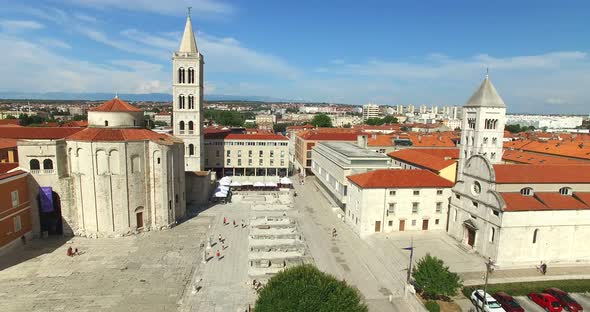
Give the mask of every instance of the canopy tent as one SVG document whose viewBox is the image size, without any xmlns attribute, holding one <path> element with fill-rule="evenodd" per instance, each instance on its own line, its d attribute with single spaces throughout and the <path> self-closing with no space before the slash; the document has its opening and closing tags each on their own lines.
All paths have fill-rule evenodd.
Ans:
<svg viewBox="0 0 590 312">
<path fill-rule="evenodd" d="M 265 184 L 262 182 L 255 182 L 253 186 L 256 187 L 265 187 Z"/>
<path fill-rule="evenodd" d="M 277 187 L 277 184 L 273 182 L 266 182 L 265 185 L 267 187 Z"/>
<path fill-rule="evenodd" d="M 232 181 L 230 185 L 230 186 L 234 187 L 238 187 L 243 185 L 242 184 L 236 181 Z"/>
<path fill-rule="evenodd" d="M 279 183 L 282 184 L 292 184 L 292 182 L 288 177 L 284 177 L 282 178 L 281 178 Z"/>
<path fill-rule="evenodd" d="M 228 186 L 232 183 L 230 181 L 226 180 L 220 180 L 219 183 L 219 185 L 224 186 Z"/>
<path fill-rule="evenodd" d="M 218 192 L 214 194 L 214 197 L 220 198 L 224 198 L 228 196 L 226 195 L 229 193 L 223 192 Z"/>
<path fill-rule="evenodd" d="M 244 181 L 246 182 L 242 182 L 241 185 L 244 186 L 251 186 L 254 184 L 250 181 Z"/>
</svg>

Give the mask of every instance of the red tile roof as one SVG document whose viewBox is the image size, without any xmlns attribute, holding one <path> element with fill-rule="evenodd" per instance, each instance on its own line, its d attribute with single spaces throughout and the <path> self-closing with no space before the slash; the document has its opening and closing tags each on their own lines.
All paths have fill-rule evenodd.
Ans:
<svg viewBox="0 0 590 312">
<path fill-rule="evenodd" d="M 541 142 L 533 141 L 520 148 L 523 149 L 521 150 L 554 155 L 559 155 L 590 160 L 590 143 L 588 142 L 573 140 L 575 141 L 555 140 L 548 140 L 550 141 Z"/>
<path fill-rule="evenodd" d="M 16 126 L 20 125 L 20 120 L 18 119 L 0 119 L 0 125 L 9 125 Z"/>
<path fill-rule="evenodd" d="M 148 140 L 162 144 L 170 144 L 183 142 L 180 139 L 164 134 L 157 133 L 148 129 L 120 129 L 98 128 L 87 128 L 68 137 L 67 140 L 80 141 L 90 141 L 94 142 L 99 141 L 141 141 Z"/>
<path fill-rule="evenodd" d="M 118 98 L 114 98 L 96 107 L 89 109 L 89 111 L 102 112 L 141 112 L 141 110 L 134 106 Z"/>
<path fill-rule="evenodd" d="M 414 165 L 422 168 L 431 170 L 435 171 L 439 171 L 452 165 L 456 162 L 455 160 L 445 159 L 441 157 L 434 156 L 430 154 L 422 152 L 420 149 L 411 149 L 409 148 L 389 153 L 388 156 L 400 161 Z"/>
<path fill-rule="evenodd" d="M 5 173 L 19 166 L 19 164 L 17 163 L 0 163 L 0 173 Z"/>
<path fill-rule="evenodd" d="M 70 121 L 65 123 L 60 126 L 62 127 L 87 127 L 88 125 L 88 121 L 86 120 L 82 120 L 80 121 Z"/>
<path fill-rule="evenodd" d="M 575 197 L 583 202 L 587 205 L 590 206 L 590 192 L 574 192 L 573 195 Z"/>
<path fill-rule="evenodd" d="M 2 127 L 0 131 L 0 138 L 23 139 L 59 139 L 64 138 L 80 131 L 85 128 L 63 127 Z"/>
<path fill-rule="evenodd" d="M 0 180 L 1 180 L 16 176 L 23 174 L 27 174 L 27 172 L 22 170 L 18 170 L 13 172 L 8 173 L 4 173 L 0 174 Z"/>
<path fill-rule="evenodd" d="M 507 192 L 505 193 L 500 193 L 506 204 L 505 211 L 522 211 L 543 210 L 547 210 L 547 207 L 533 196 L 525 196 L 518 192 Z"/>
<path fill-rule="evenodd" d="M 589 205 L 580 199 L 583 198 L 590 200 L 590 193 L 585 192 L 581 193 L 576 192 L 573 196 L 567 195 L 562 195 L 556 192 L 535 192 L 533 196 L 527 196 L 523 195 L 518 192 L 507 192 L 503 193 L 500 193 L 506 203 L 506 207 L 505 211 L 517 212 L 520 211 L 532 211 L 555 210 L 567 210 L 590 209 Z"/>
<path fill-rule="evenodd" d="M 358 136 L 363 133 L 354 129 L 332 128 L 321 128 L 319 129 L 308 130 L 297 133 L 297 136 L 305 140 L 318 141 L 356 141 Z"/>
<path fill-rule="evenodd" d="M 556 156 L 546 155 L 541 154 L 537 153 L 527 152 L 515 150 L 505 150 L 502 156 L 503 160 L 517 163 L 526 164 L 590 164 L 590 162 L 579 159 L 575 159 Z"/>
<path fill-rule="evenodd" d="M 456 135 L 452 132 L 446 132 L 427 134 L 423 134 L 412 132 L 408 134 L 413 146 L 418 147 L 456 147 L 457 144 L 454 141 Z"/>
<path fill-rule="evenodd" d="M 370 135 L 368 138 L 367 142 L 367 146 L 394 146 L 393 141 L 394 135 L 391 135 L 381 134 L 379 135 Z"/>
<path fill-rule="evenodd" d="M 417 170 L 386 169 L 375 170 L 360 174 L 348 176 L 347 178 L 353 183 L 362 188 L 425 188 L 430 187 L 449 188 L 453 186 L 453 183 L 427 170 L 415 169 Z"/>
<path fill-rule="evenodd" d="M 497 164 L 493 166 L 496 177 L 496 183 L 502 183 L 506 184 L 515 183 L 590 183 L 590 165 L 537 165 L 529 164 L 525 165 L 521 164 Z"/>
<path fill-rule="evenodd" d="M 460 152 L 459 148 L 415 148 L 415 150 L 434 156 L 444 159 L 459 159 L 459 152 Z"/>
<path fill-rule="evenodd" d="M 557 192 L 535 192 L 534 196 L 538 198 L 542 202 L 550 209 L 554 210 L 563 209 L 589 209 L 590 207 L 577 199 L 573 196 L 569 195 L 562 195 Z"/>
<path fill-rule="evenodd" d="M 17 146 L 17 141 L 16 139 L 6 138 L 0 138 L 0 149 L 12 148 L 16 148 Z"/>
<path fill-rule="evenodd" d="M 313 129 L 314 127 L 314 126 L 310 124 L 306 124 L 304 125 L 300 125 L 288 126 L 286 129 L 287 131 L 292 130 L 298 130 Z"/>
</svg>

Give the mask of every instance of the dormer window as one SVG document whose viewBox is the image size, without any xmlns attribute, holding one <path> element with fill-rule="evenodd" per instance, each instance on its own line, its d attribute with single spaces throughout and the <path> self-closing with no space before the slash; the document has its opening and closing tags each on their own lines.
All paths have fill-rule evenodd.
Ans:
<svg viewBox="0 0 590 312">
<path fill-rule="evenodd" d="M 105 127 L 108 127 L 108 120 L 105 120 L 104 123 Z"/>
<path fill-rule="evenodd" d="M 559 193 L 562 195 L 572 195 L 572 189 L 568 187 L 563 187 L 559 189 Z"/>
<path fill-rule="evenodd" d="M 524 188 L 520 190 L 521 195 L 526 196 L 533 196 L 534 194 L 533 189 L 529 187 L 525 188 Z"/>
</svg>

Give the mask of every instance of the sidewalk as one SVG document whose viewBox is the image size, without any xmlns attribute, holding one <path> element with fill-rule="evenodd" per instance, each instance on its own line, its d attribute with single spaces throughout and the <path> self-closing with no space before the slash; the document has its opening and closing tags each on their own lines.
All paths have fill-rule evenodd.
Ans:
<svg viewBox="0 0 590 312">
<path fill-rule="evenodd" d="M 402 298 L 403 294 L 403 277 L 406 272 L 401 272 L 396 266 L 381 257 L 365 242 L 352 232 L 349 227 L 336 217 L 332 207 L 313 182 L 314 177 L 307 177 L 305 185 L 294 185 L 298 195 L 295 199 L 295 207 L 299 213 L 299 223 L 309 248 L 318 268 L 348 282 L 350 284 L 358 288 L 365 298 L 370 311 L 411 311 Z M 336 228 L 338 237 L 332 238 L 331 233 L 332 228 Z M 393 305 L 388 302 L 389 294 L 394 297 Z"/>
<path fill-rule="evenodd" d="M 557 266 L 553 267 L 549 266 L 546 275 L 542 275 L 534 268 L 496 270 L 490 275 L 489 284 L 500 283 L 523 282 L 536 281 L 557 280 L 580 279 L 590 279 L 590 266 L 573 266 L 565 267 Z M 479 285 L 483 283 L 484 270 L 477 272 L 473 272 L 459 273 L 464 282 L 464 286 Z"/>
</svg>

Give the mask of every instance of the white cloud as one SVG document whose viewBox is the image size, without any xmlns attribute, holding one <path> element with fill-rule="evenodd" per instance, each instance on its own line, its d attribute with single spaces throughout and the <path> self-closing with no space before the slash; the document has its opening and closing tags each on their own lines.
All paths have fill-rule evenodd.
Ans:
<svg viewBox="0 0 590 312">
<path fill-rule="evenodd" d="M 158 14 L 173 15 L 182 15 L 186 14 L 187 7 L 192 7 L 192 14 L 204 18 L 215 16 L 222 16 L 231 14 L 236 10 L 233 6 L 222 1 L 210 0 L 168 0 L 164 1 L 160 0 L 75 0 L 68 0 L 70 3 L 81 6 L 102 9 L 121 9 L 133 11 L 144 11 Z"/>
<path fill-rule="evenodd" d="M 40 43 L 46 46 L 51 47 L 59 48 L 64 49 L 71 49 L 71 46 L 67 43 L 63 41 L 53 38 L 42 38 L 41 40 L 40 38 Z"/>
<path fill-rule="evenodd" d="M 91 16 L 86 14 L 77 12 L 78 13 L 74 13 L 74 17 L 81 21 L 91 23 L 96 23 L 97 21 L 96 17 Z"/>
<path fill-rule="evenodd" d="M 39 92 L 113 92 L 117 91 L 123 93 L 166 92 L 170 91 L 170 74 L 162 70 L 162 66 L 145 62 L 127 61 L 122 60 L 113 62 L 114 65 L 93 63 L 62 56 L 43 46 L 18 37 L 0 34 L 0 49 L 3 53 L 0 63 L 3 73 L 0 77 L 0 88 L 4 91 Z M 36 73 L 33 75 L 25 75 L 21 73 Z"/>
<path fill-rule="evenodd" d="M 5 32 L 16 32 L 23 31 L 36 30 L 44 28 L 44 25 L 35 21 L 31 20 L 0 20 L 0 28 Z"/>
</svg>

